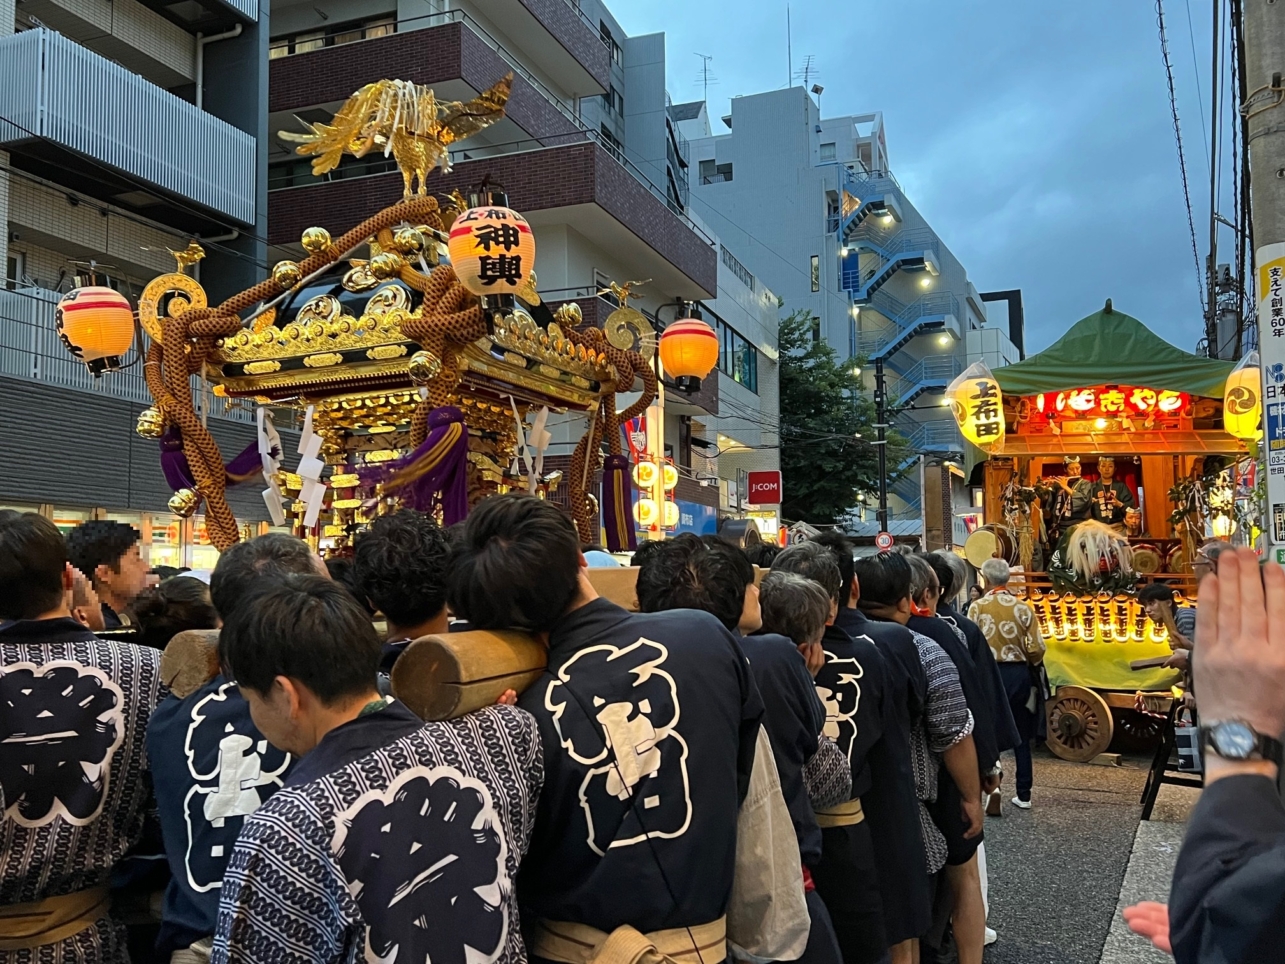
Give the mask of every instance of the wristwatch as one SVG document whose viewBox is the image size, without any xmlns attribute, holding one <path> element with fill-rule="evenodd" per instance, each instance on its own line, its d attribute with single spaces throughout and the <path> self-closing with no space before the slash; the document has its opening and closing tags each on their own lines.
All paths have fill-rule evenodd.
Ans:
<svg viewBox="0 0 1285 964">
<path fill-rule="evenodd" d="M 1248 723 L 1240 720 L 1227 720 L 1207 723 L 1200 726 L 1200 737 L 1202 750 L 1213 753 L 1227 760 L 1240 761 L 1260 759 L 1275 763 L 1279 768 L 1285 755 L 1285 746 L 1278 740 L 1255 731 Z"/>
</svg>

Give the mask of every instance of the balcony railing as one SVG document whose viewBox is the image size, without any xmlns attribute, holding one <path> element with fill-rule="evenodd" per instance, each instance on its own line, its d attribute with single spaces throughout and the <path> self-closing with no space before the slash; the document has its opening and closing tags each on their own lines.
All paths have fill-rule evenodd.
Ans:
<svg viewBox="0 0 1285 964">
<path fill-rule="evenodd" d="M 952 355 L 936 355 L 923 358 L 903 373 L 893 373 L 889 380 L 889 391 L 894 398 L 903 399 L 914 392 L 918 387 L 947 383 L 962 372 L 962 361 Z"/>
<path fill-rule="evenodd" d="M 568 129 L 562 133 L 510 142 L 504 144 L 463 147 L 450 152 L 452 163 L 555 146 L 593 141 L 601 146 L 707 244 L 713 246 L 715 242 L 708 234 L 687 217 L 683 208 L 626 157 L 619 144 L 609 143 L 599 130 L 589 128 L 573 110 L 524 67 L 519 59 L 509 51 L 463 10 L 453 9 L 444 12 L 395 21 L 395 32 L 420 29 L 450 23 L 463 23 L 499 55 L 511 69 L 529 83 L 568 123 Z M 269 190 L 285 188 L 286 175 L 278 173 L 270 176 Z M 357 43 L 378 42 L 379 37 L 351 41 Z M 288 186 L 300 186 L 306 182 L 302 178 Z"/>
<path fill-rule="evenodd" d="M 921 423 L 916 427 L 905 432 L 913 449 L 921 451 L 926 449 L 947 447 L 962 448 L 958 429 L 953 419 L 936 419 Z"/>
<path fill-rule="evenodd" d="M 145 382 L 141 361 L 94 379 L 84 364 L 72 357 L 60 341 L 55 326 L 56 306 L 62 295 L 45 289 L 30 288 L 12 291 L 0 290 L 0 375 L 25 379 L 65 389 L 147 405 L 153 404 Z M 252 423 L 255 417 L 253 407 L 236 399 L 229 408 L 226 399 L 216 398 L 203 388 L 198 376 L 193 376 L 193 397 L 198 412 L 239 422 Z"/>
<path fill-rule="evenodd" d="M 248 225 L 255 222 L 256 139 L 53 31 L 37 27 L 0 40 L 0 148 L 40 137 Z"/>
</svg>

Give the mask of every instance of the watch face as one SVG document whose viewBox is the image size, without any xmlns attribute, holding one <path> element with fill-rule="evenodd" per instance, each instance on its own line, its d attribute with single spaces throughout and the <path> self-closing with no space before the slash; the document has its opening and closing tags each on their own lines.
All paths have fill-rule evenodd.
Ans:
<svg viewBox="0 0 1285 964">
<path fill-rule="evenodd" d="M 1210 740 L 1216 752 L 1224 758 L 1239 760 L 1248 759 L 1255 749 L 1257 741 L 1253 730 L 1245 724 L 1234 722 L 1226 722 L 1214 726 L 1210 733 Z"/>
</svg>

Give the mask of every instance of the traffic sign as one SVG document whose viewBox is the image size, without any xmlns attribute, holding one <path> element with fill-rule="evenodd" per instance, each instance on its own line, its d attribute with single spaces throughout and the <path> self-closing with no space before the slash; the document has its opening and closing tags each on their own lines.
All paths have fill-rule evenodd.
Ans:
<svg viewBox="0 0 1285 964">
<path fill-rule="evenodd" d="M 875 544 L 878 549 L 885 551 L 891 549 L 894 543 L 894 539 L 892 535 L 885 531 L 878 534 L 875 539 Z"/>
</svg>

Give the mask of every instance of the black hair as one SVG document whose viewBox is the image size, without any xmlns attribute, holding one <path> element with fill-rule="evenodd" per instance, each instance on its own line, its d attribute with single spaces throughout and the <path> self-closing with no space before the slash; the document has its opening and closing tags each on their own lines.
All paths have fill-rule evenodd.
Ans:
<svg viewBox="0 0 1285 964">
<path fill-rule="evenodd" d="M 35 513 L 23 513 L 13 510 L 0 510 L 0 619 L 34 619 L 58 608 L 64 597 L 63 576 L 68 560 L 66 541 L 56 526 L 49 520 Z"/>
<path fill-rule="evenodd" d="M 956 575 L 954 570 L 946 559 L 934 552 L 927 554 L 924 558 L 937 576 L 940 589 L 940 598 L 944 600 L 950 599 L 959 588 L 955 584 Z"/>
<path fill-rule="evenodd" d="M 1161 583 L 1151 583 L 1141 588 L 1138 592 L 1136 598 L 1141 605 L 1150 602 L 1166 602 L 1176 609 L 1175 591 L 1168 585 Z"/>
<path fill-rule="evenodd" d="M 631 566 L 640 567 L 644 564 L 651 553 L 658 551 L 666 545 L 667 541 L 645 539 L 638 542 L 637 547 L 633 554 L 631 561 Z"/>
<path fill-rule="evenodd" d="M 781 547 L 772 543 L 759 541 L 746 547 L 743 551 L 750 563 L 761 568 L 770 568 L 774 559 L 781 551 Z"/>
<path fill-rule="evenodd" d="M 881 552 L 875 555 L 863 557 L 854 561 L 855 576 L 860 586 L 859 607 L 878 606 L 894 607 L 911 595 L 911 571 L 910 564 L 904 555 L 896 552 Z"/>
<path fill-rule="evenodd" d="M 832 600 L 820 583 L 794 572 L 775 570 L 764 577 L 760 586 L 760 599 L 763 621 L 762 632 L 784 635 L 799 645 L 815 642 L 827 624 Z"/>
<path fill-rule="evenodd" d="M 302 540 L 284 533 L 271 532 L 247 541 L 237 543 L 222 553 L 211 576 L 210 587 L 214 606 L 225 622 L 239 604 L 266 580 L 279 580 L 291 574 L 317 574 L 315 557 L 310 547 Z"/>
<path fill-rule="evenodd" d="M 831 600 L 837 603 L 840 599 L 842 587 L 839 565 L 832 550 L 814 540 L 790 546 L 778 555 L 773 564 L 773 571 L 792 572 L 819 583 Z"/>
<path fill-rule="evenodd" d="M 219 656 L 225 673 L 240 685 L 266 695 L 278 676 L 285 676 L 306 686 L 324 705 L 333 706 L 345 697 L 357 697 L 374 691 L 383 646 L 371 621 L 347 590 L 323 576 L 291 574 L 266 583 L 232 611 L 219 634 Z"/>
<path fill-rule="evenodd" d="M 841 587 L 838 601 L 841 607 L 846 607 L 851 601 L 854 589 L 854 557 L 852 541 L 839 531 L 829 531 L 821 533 L 809 541 L 828 548 L 834 555 L 839 568 Z"/>
<path fill-rule="evenodd" d="M 430 515 L 410 509 L 401 510 L 378 517 L 367 530 L 356 536 L 353 571 L 354 590 L 360 600 L 367 599 L 395 626 L 404 628 L 416 626 L 440 614 L 446 607 L 447 584 L 451 559 L 451 550 L 444 531 Z"/>
<path fill-rule="evenodd" d="M 178 576 L 184 571 L 176 567 L 163 565 L 152 566 L 150 572 L 156 575 L 162 581 Z"/>
<path fill-rule="evenodd" d="M 96 569 L 101 565 L 107 565 L 114 571 L 119 572 L 121 559 L 141 538 L 139 531 L 126 523 L 109 520 L 91 520 L 81 524 L 70 531 L 66 538 L 66 549 L 68 557 L 74 567 L 80 570 L 97 587 Z"/>
<path fill-rule="evenodd" d="M 464 537 L 453 562 L 447 597 L 455 616 L 468 621 L 474 629 L 522 629 L 538 633 L 551 629 L 573 603 L 579 591 L 580 541 L 571 519 L 556 505 L 526 494 L 495 495 L 480 502 L 466 518 Z"/>
<path fill-rule="evenodd" d="M 911 596 L 916 603 L 922 605 L 928 591 L 932 588 L 931 584 L 937 577 L 931 565 L 922 553 L 912 553 L 905 557 L 910 567 L 911 573 Z"/>
<path fill-rule="evenodd" d="M 637 590 L 640 612 L 656 612 L 677 609 L 695 609 L 711 613 L 730 630 L 736 630 L 743 613 L 746 589 L 755 579 L 753 566 L 738 547 L 716 537 L 699 538 L 684 533 L 647 554 L 638 575 Z"/>
<path fill-rule="evenodd" d="M 327 572 L 331 580 L 346 589 L 358 603 L 372 618 L 376 614 L 376 608 L 371 605 L 366 594 L 357 582 L 354 559 L 352 555 L 330 555 L 323 560 Z"/>
<path fill-rule="evenodd" d="M 211 601 L 209 587 L 199 579 L 187 576 L 176 576 L 144 591 L 130 606 L 130 612 L 139 630 L 135 641 L 142 645 L 163 650 L 171 639 L 180 632 L 192 629 L 212 629 L 218 626 L 218 615 Z"/>
</svg>

